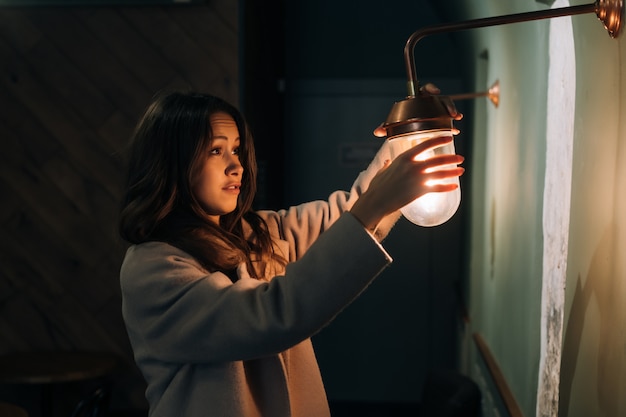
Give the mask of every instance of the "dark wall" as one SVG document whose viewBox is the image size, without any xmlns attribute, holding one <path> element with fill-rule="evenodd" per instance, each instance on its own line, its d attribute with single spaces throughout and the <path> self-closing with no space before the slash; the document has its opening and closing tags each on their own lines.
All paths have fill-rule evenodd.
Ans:
<svg viewBox="0 0 626 417">
<path fill-rule="evenodd" d="M 125 248 L 117 234 L 117 216 L 124 174 L 124 149 L 134 125 L 153 94 L 161 89 L 176 88 L 210 91 L 236 103 L 239 98 L 238 10 L 232 1 L 216 2 L 202 6 L 119 7 L 0 7 L 0 134 L 3 150 L 0 154 L 0 260 L 0 352 L 59 350 L 94 350 L 112 352 L 122 357 L 123 368 L 117 381 L 113 401 L 117 408 L 144 407 L 143 382 L 135 368 L 121 316 L 119 269 Z M 0 388 L 0 400 L 18 399 L 23 394 L 32 416 L 37 416 L 38 387 L 27 387 L 16 393 L 3 384 Z M 68 405 L 61 401 L 67 391 L 54 391 L 58 406 Z"/>
<path fill-rule="evenodd" d="M 369 160 L 382 141 L 373 137 L 372 131 L 386 116 L 393 102 L 406 96 L 406 77 L 403 52 L 407 38 L 418 28 L 440 22 L 439 16 L 427 1 L 348 1 L 340 2 L 306 0 L 286 3 L 284 100 L 285 106 L 285 202 L 291 204 L 327 197 L 334 189 L 346 189 Z M 313 339 L 329 396 L 332 401 L 356 401 L 372 403 L 416 403 L 420 401 L 423 384 L 428 372 L 434 369 L 455 369 L 457 365 L 456 327 L 462 310 L 459 294 L 462 271 L 462 252 L 463 215 L 461 210 L 450 222 L 436 229 L 419 228 L 402 219 L 384 242 L 395 262 L 369 288 L 332 323 Z M 418 78 L 422 81 L 437 81 L 447 94 L 463 88 L 455 40 L 446 34 L 423 39 L 416 47 Z M 345 150 L 365 155 L 357 164 L 341 158 Z"/>
<path fill-rule="evenodd" d="M 381 1 L 377 0 L 357 1 L 308 0 L 287 3 L 286 27 L 287 33 L 287 77 L 296 79 L 307 78 L 405 78 L 403 52 L 406 41 L 413 32 L 421 27 L 439 22 L 440 18 L 426 0 L 415 1 L 401 0 Z M 449 35 L 438 35 L 424 40 L 416 47 L 416 53 L 424 57 L 418 60 L 418 76 L 455 77 L 459 72 L 454 60 L 454 49 Z"/>
<path fill-rule="evenodd" d="M 260 3 L 247 1 L 240 1 L 242 42 L 241 65 L 241 88 L 242 106 L 255 135 L 259 164 L 259 190 L 256 202 L 258 208 L 279 208 L 293 202 L 286 193 L 283 183 L 289 169 L 288 161 L 291 156 L 285 150 L 286 140 L 298 140 L 284 137 L 285 115 L 294 109 L 288 94 L 299 80 L 316 79 L 406 79 L 404 59 L 404 46 L 410 34 L 419 28 L 440 22 L 440 16 L 426 0 L 418 1 L 396 0 L 390 1 L 296 1 L 273 0 Z M 454 37 L 444 34 L 422 40 L 416 48 L 418 77 L 426 83 L 431 78 L 459 78 L 462 72 L 457 61 L 457 44 Z M 407 91 L 400 87 L 397 98 L 401 99 Z"/>
<path fill-rule="evenodd" d="M 284 190 L 282 186 L 285 168 L 284 159 L 284 106 L 285 54 L 285 6 L 283 0 L 275 0 L 259 2 L 241 0 L 240 4 L 241 34 L 240 39 L 241 107 L 254 134 L 257 154 L 258 172 L 258 186 L 255 207 L 261 209 L 278 209 L 284 207 Z"/>
</svg>

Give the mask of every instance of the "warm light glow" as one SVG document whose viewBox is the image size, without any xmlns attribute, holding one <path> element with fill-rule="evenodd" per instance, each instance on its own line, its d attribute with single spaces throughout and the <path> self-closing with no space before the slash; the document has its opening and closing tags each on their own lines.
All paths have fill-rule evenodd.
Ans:
<svg viewBox="0 0 626 417">
<path fill-rule="evenodd" d="M 447 192 L 434 192 L 423 195 L 401 209 L 402 214 L 410 221 L 415 224 L 428 227 L 442 224 L 450 219 L 458 209 L 460 202 L 460 186 L 458 177 L 441 180 L 431 180 L 426 184 L 430 186 L 443 183 L 453 183 L 458 186 L 455 190 Z M 403 152 L 432 137 L 450 136 L 459 132 L 455 129 L 430 132 L 421 132 L 390 138 L 390 152 L 393 159 Z M 424 160 L 435 155 L 455 153 L 454 142 L 422 153 L 417 156 L 415 160 Z M 443 166 L 442 169 L 453 168 L 457 165 Z"/>
</svg>

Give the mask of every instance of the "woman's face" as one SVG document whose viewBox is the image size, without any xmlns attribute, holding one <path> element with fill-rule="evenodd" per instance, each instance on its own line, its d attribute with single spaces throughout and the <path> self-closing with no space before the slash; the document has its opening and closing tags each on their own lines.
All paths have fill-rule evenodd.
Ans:
<svg viewBox="0 0 626 417">
<path fill-rule="evenodd" d="M 223 112 L 219 112 L 210 116 L 209 122 L 212 130 L 212 140 L 205 151 L 204 160 L 200 173 L 192 185 L 192 191 L 197 199 L 212 221 L 219 223 L 220 216 L 230 213 L 235 210 L 240 192 L 242 177 L 244 170 L 239 159 L 240 135 L 236 124 L 231 116 Z"/>
</svg>

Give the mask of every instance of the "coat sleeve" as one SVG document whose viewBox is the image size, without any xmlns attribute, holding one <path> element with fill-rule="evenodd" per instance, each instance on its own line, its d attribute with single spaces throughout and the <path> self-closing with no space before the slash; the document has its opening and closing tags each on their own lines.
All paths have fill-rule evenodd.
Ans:
<svg viewBox="0 0 626 417">
<path fill-rule="evenodd" d="M 154 360 L 179 363 L 200 363 L 245 360 L 278 353 L 310 337 L 327 324 L 362 291 L 392 261 L 388 255 L 351 214 L 345 213 L 316 241 L 299 261 L 289 264 L 283 276 L 276 277 L 268 282 L 249 278 L 244 268 L 240 267 L 240 279 L 234 283 L 222 273 L 207 273 L 187 254 L 169 245 L 158 242 L 146 243 L 129 248 L 121 269 L 122 311 L 137 362 Z"/>
<path fill-rule="evenodd" d="M 386 160 L 391 160 L 387 141 L 385 141 L 368 167 L 358 175 L 349 192 L 343 191 L 337 191 L 331 194 L 327 201 L 313 201 L 275 212 L 269 211 L 260 211 L 259 213 L 267 223 L 272 235 L 289 242 L 289 260 L 292 261 L 300 258 L 316 240 L 322 232 L 330 227 L 339 217 L 344 212 L 350 209 L 362 193 L 366 191 L 372 179 L 383 166 Z M 374 234 L 379 242 L 385 238 L 400 217 L 400 212 L 398 211 L 389 215 L 380 222 Z"/>
</svg>

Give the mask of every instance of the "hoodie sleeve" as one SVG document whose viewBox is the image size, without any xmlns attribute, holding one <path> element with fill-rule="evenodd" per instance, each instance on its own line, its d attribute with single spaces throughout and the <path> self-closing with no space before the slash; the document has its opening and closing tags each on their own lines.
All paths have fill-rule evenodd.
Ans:
<svg viewBox="0 0 626 417">
<path fill-rule="evenodd" d="M 275 212 L 271 211 L 260 211 L 259 213 L 267 223 L 273 236 L 288 242 L 290 251 L 288 260 L 292 261 L 300 258 L 316 240 L 324 230 L 328 229 L 344 212 L 349 211 L 361 194 L 367 190 L 372 179 L 384 165 L 386 160 L 391 160 L 387 141 L 385 141 L 366 170 L 362 171 L 358 176 L 349 191 L 337 191 L 331 194 L 327 200 L 313 201 Z M 400 212 L 398 211 L 389 215 L 380 222 L 374 233 L 375 238 L 380 242 L 385 238 L 400 217 Z"/>
<path fill-rule="evenodd" d="M 184 363 L 200 363 L 245 360 L 278 353 L 310 337 L 326 325 L 343 309 L 354 300 L 391 261 L 390 257 L 351 214 L 345 213 L 314 243 L 299 261 L 289 264 L 283 276 L 278 276 L 268 282 L 249 278 L 243 266 L 239 270 L 239 279 L 234 283 L 222 273 L 208 273 L 189 255 L 165 243 L 155 242 L 146 243 L 129 248 L 121 269 L 122 309 L 129 336 L 138 361 L 153 360 Z"/>
</svg>

